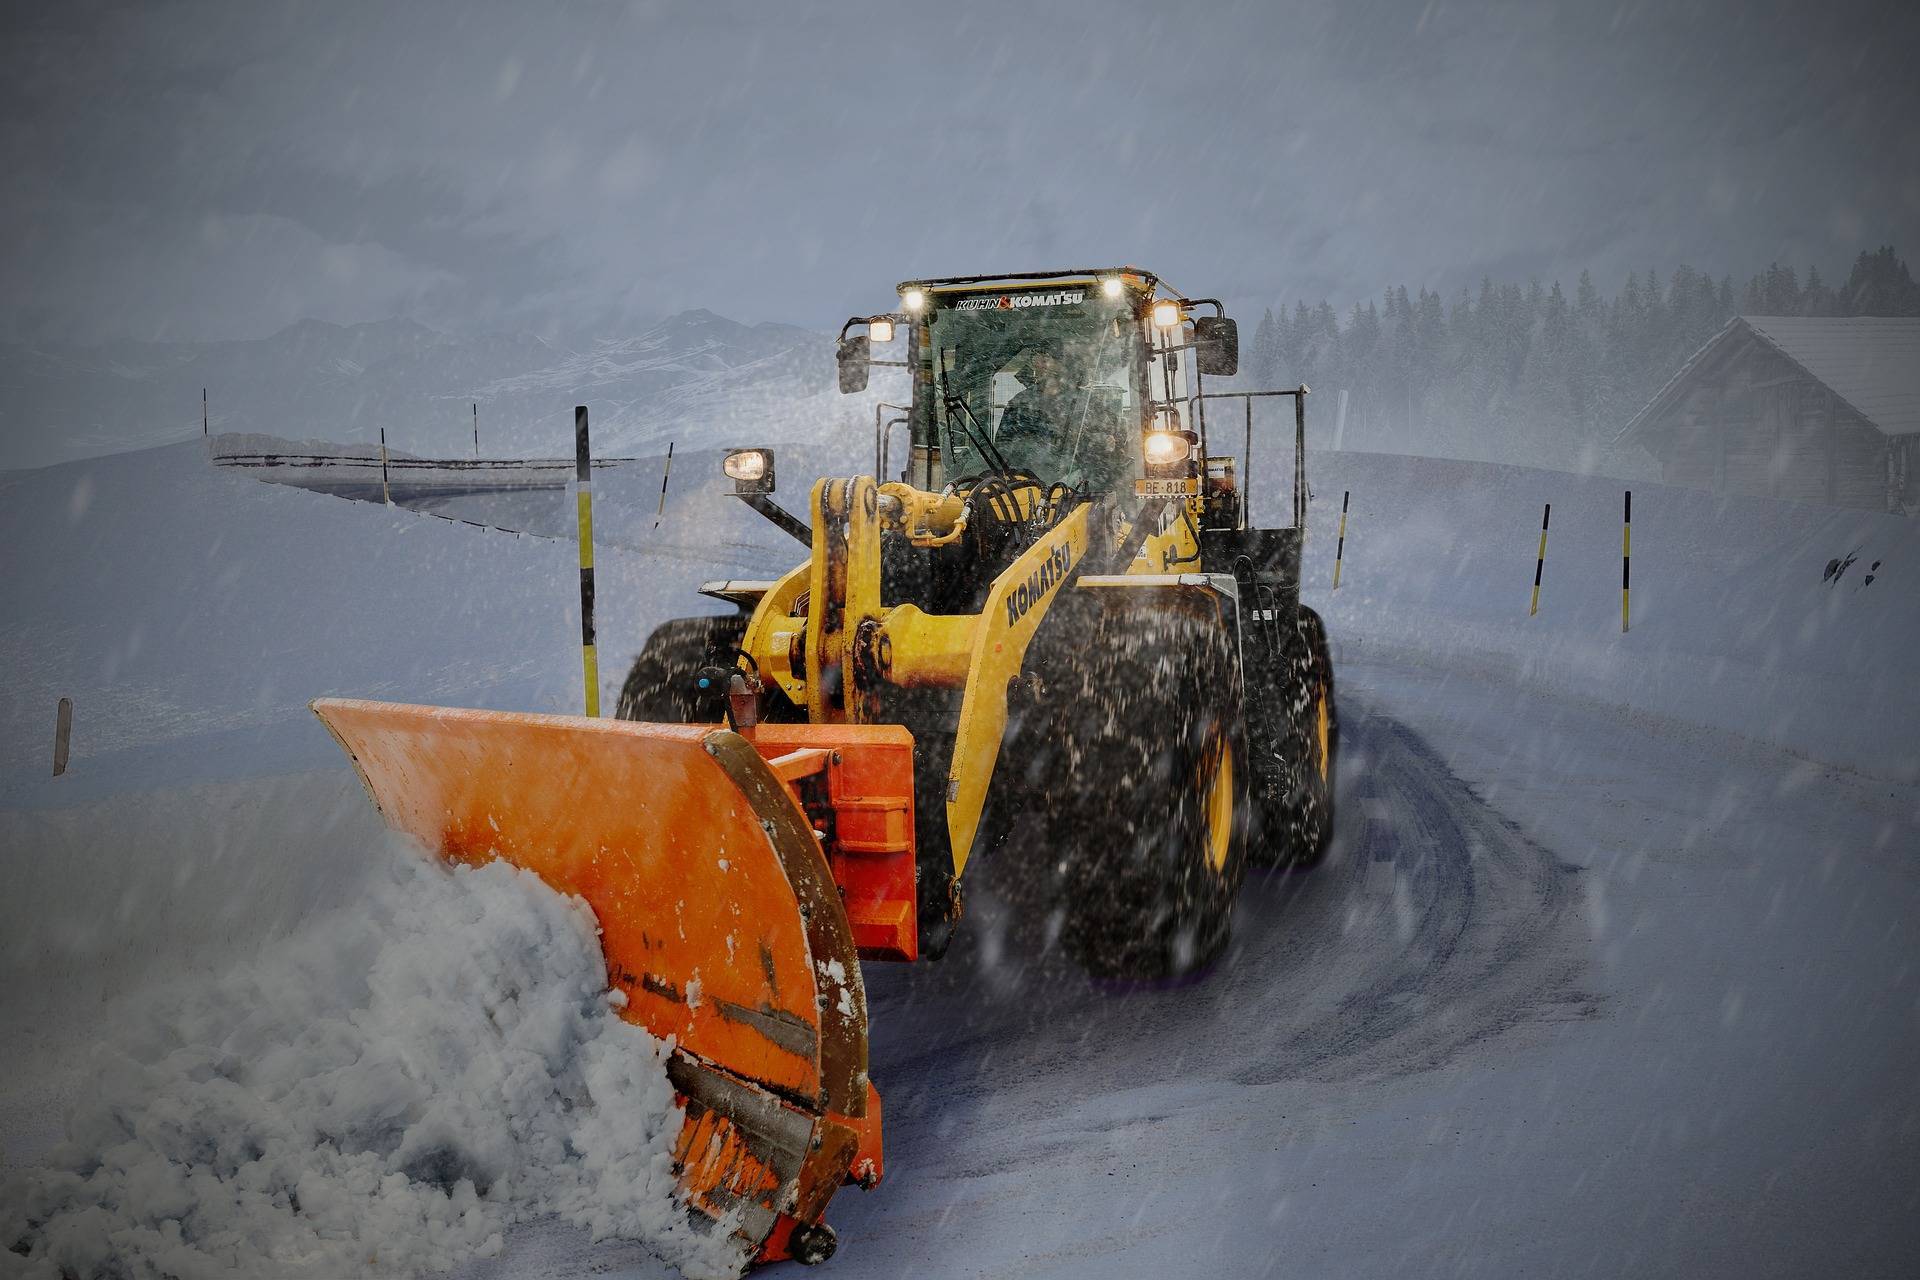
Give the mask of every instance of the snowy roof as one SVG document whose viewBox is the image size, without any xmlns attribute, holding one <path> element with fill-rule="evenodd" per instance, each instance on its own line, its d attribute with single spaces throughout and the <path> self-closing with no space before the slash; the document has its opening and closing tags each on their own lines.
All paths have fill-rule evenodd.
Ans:
<svg viewBox="0 0 1920 1280">
<path fill-rule="evenodd" d="M 1697 351 L 1621 432 L 1622 440 L 1633 434 L 1671 401 L 1688 376 L 1714 351 L 1736 334 L 1748 331 L 1807 372 L 1881 432 L 1891 435 L 1920 434 L 1920 318 L 1735 316 L 1723 330 Z"/>
</svg>

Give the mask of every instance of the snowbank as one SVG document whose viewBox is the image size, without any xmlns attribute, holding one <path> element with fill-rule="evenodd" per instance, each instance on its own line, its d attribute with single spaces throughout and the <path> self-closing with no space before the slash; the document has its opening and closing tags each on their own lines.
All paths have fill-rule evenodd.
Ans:
<svg viewBox="0 0 1920 1280">
<path fill-rule="evenodd" d="M 30 1239 L 38 1273 L 109 1274 L 107 1258 L 132 1259 L 131 1274 L 388 1274 L 443 1267 L 487 1251 L 508 1223 L 543 1214 L 634 1239 L 695 1273 L 734 1265 L 685 1235 L 664 1183 L 665 1147 L 677 1125 L 656 1044 L 603 1012 L 604 972 L 587 923 L 551 893 L 500 869 L 451 876 L 415 865 L 396 873 L 376 814 L 306 702 L 325 693 L 561 711 L 579 707 L 577 577 L 570 545 L 465 526 L 216 472 L 200 442 L 0 477 L 0 536 L 13 551 L 0 566 L 0 659 L 10 672 L 0 696 L 0 1014 L 6 1026 L 0 1162 L 16 1176 L 64 1135 L 60 1158 L 0 1193 L 0 1246 Z M 603 660 L 615 685 L 624 672 L 619 637 L 640 635 L 668 588 L 645 557 L 604 556 Z M 53 705 L 64 694 L 77 704 L 70 773 L 48 778 Z M 30 1264 L 0 1247 L 0 1272 Z M 74 1067 L 97 1044 L 95 1070 Z"/>
<path fill-rule="evenodd" d="M 379 822 L 339 750 L 306 704 L 324 694 L 570 713 L 580 708 L 578 578 L 573 547 L 272 485 L 211 467 L 199 442 L 0 476 L 0 601 L 0 869 L 0 1017 L 9 1025 L 7 1071 L 100 1018 L 103 1001 L 148 983 L 203 980 L 361 892 Z M 611 703 L 632 653 L 667 609 L 698 609 L 699 565 L 607 549 L 600 555 L 602 699 Z M 63 695 L 75 702 L 70 772 L 50 778 L 54 706 Z"/>
<path fill-rule="evenodd" d="M 1339 656 L 1491 676 L 1514 685 L 1735 733 L 1838 766 L 1889 778 L 1920 780 L 1920 673 L 1913 654 L 1920 621 L 1920 523 L 1901 517 L 1516 467 L 1383 455 L 1336 453 L 1310 457 L 1312 488 L 1304 588 L 1307 602 L 1325 613 Z M 1633 491 L 1631 631 L 1621 633 L 1622 493 Z M 1539 615 L 1528 615 L 1544 503 L 1552 503 Z M 1342 493 L 1352 493 L 1340 589 L 1330 590 Z M 1270 513 L 1285 492 L 1263 468 L 1263 498 Z M 1856 558 L 1837 580 L 1823 579 L 1830 560 Z"/>
<path fill-rule="evenodd" d="M 91 1082 L 68 1121 L 69 1140 L 47 1165 L 0 1188 L 0 1236 L 29 1276 L 326 1276 L 447 1270 L 463 1259 L 497 1253 L 510 1224 L 554 1214 L 593 1233 L 639 1240 L 691 1276 L 738 1274 L 743 1260 L 727 1236 L 694 1230 L 674 1196 L 670 1154 L 680 1121 L 660 1042 L 610 1014 L 594 925 L 587 909 L 505 864 L 447 870 L 395 842 L 384 878 L 369 896 L 217 983 L 153 1002 L 137 1027 L 96 1050 Z"/>
<path fill-rule="evenodd" d="M 305 706 L 323 694 L 570 712 L 580 708 L 578 580 L 572 544 L 453 524 L 407 511 L 301 491 L 210 466 L 200 442 L 0 476 L 0 601 L 0 660 L 9 674 L 0 691 L 0 806 L 69 805 L 123 791 L 339 765 L 339 751 Z M 624 638 L 641 629 L 655 589 L 647 566 L 610 551 L 602 567 L 602 661 L 616 690 Z M 63 695 L 75 699 L 71 773 L 49 781 L 54 703 Z"/>
<path fill-rule="evenodd" d="M 383 825 L 351 771 L 334 769 L 266 779 L 220 782 L 120 795 L 89 805 L 0 811 L 0 979 L 0 1021 L 8 1024 L 10 1065 L 85 1033 L 87 1021 L 119 993 L 145 985 L 205 982 L 254 953 L 262 944 L 357 901 L 384 872 Z"/>
</svg>

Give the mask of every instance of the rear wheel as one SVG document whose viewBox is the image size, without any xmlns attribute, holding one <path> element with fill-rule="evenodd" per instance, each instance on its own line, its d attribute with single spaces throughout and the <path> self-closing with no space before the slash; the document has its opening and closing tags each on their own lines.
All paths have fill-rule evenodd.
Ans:
<svg viewBox="0 0 1920 1280">
<path fill-rule="evenodd" d="M 1324 623 L 1313 609 L 1300 608 L 1291 653 L 1286 666 L 1286 687 L 1280 701 L 1288 721 L 1284 741 L 1283 785 L 1278 794 L 1260 806 L 1255 858 L 1261 865 L 1300 868 L 1313 867 L 1323 856 L 1332 838 L 1339 729 L 1332 666 Z"/>
<path fill-rule="evenodd" d="M 624 682 L 615 711 L 616 719 L 672 723 L 719 723 L 725 716 L 724 690 L 702 691 L 695 686 L 698 671 L 708 665 L 733 666 L 732 652 L 743 638 L 748 619 L 743 615 L 721 615 L 672 619 L 654 630 L 636 658 Z"/>
<path fill-rule="evenodd" d="M 1122 612 L 1078 608 L 1072 625 L 1055 631 L 1062 644 L 1045 678 L 1062 761 L 1047 798 L 1047 857 L 1052 859 L 1064 946 L 1089 972 L 1102 977 L 1149 979 L 1189 972 L 1214 960 L 1229 939 L 1232 906 L 1244 873 L 1246 810 L 1240 683 L 1230 639 L 1216 621 L 1143 604 Z"/>
</svg>

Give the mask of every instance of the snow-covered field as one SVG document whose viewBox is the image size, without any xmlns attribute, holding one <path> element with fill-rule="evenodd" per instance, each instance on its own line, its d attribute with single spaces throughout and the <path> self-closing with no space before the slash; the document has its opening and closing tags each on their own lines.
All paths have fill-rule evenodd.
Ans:
<svg viewBox="0 0 1920 1280">
<path fill-rule="evenodd" d="M 1920 675 L 1908 638 L 1920 633 L 1920 530 L 1897 516 L 1633 484 L 1631 631 L 1621 635 L 1622 483 L 1599 478 L 1443 460 L 1348 454 L 1315 462 L 1307 590 L 1350 657 L 1376 656 L 1494 677 L 1502 684 L 1590 700 L 1634 715 L 1724 728 L 1818 760 L 1910 782 L 1920 781 Z M 1352 491 L 1341 588 L 1329 591 L 1341 492 Z M 1539 615 L 1528 617 L 1543 504 L 1552 503 Z M 1832 582 L 1823 575 L 1835 559 L 1849 566 Z"/>
<path fill-rule="evenodd" d="M 887 1103 L 888 1181 L 835 1199 L 839 1275 L 1907 1274 L 1920 1231 L 1920 980 L 1912 961 L 1920 912 L 1920 531 L 1887 517 L 1635 486 L 1633 631 L 1619 634 L 1619 485 L 1555 473 L 1367 454 L 1316 458 L 1306 591 L 1335 636 L 1344 722 L 1340 842 L 1318 872 L 1249 883 L 1230 956 L 1207 977 L 1164 989 L 1106 989 L 1061 966 L 993 911 L 990 867 L 971 923 L 942 965 L 870 970 L 874 1078 Z M 572 547 L 214 473 L 195 444 L 0 476 L 0 657 L 12 674 L 0 699 L 0 1006 L 8 1031 L 0 1116 L 6 1183 L 0 1230 L 69 1239 L 78 1271 L 102 1240 L 159 1274 L 392 1272 L 450 1264 L 462 1275 L 658 1274 L 689 1245 L 660 1209 L 658 1136 L 670 1102 L 649 1041 L 604 1014 L 580 918 L 517 876 L 423 870 L 386 837 L 305 701 L 323 693 L 569 711 L 579 699 Z M 599 559 L 603 674 L 611 686 L 653 622 L 703 607 L 691 584 L 791 558 L 796 549 L 692 475 L 675 500 L 721 555 L 704 567 L 684 537 L 650 545 L 653 494 L 601 495 L 623 537 Z M 76 700 L 72 772 L 47 778 L 55 699 Z M 1526 616 L 1541 502 L 1554 504 L 1540 616 Z M 1341 589 L 1329 591 L 1341 491 L 1353 492 Z"/>
</svg>

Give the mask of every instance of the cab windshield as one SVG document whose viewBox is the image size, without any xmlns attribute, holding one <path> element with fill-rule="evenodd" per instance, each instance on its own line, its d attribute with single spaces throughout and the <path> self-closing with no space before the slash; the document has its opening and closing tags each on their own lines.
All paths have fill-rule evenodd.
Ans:
<svg viewBox="0 0 1920 1280">
<path fill-rule="evenodd" d="M 1047 484 L 1062 482 L 1087 491 L 1111 490 L 1136 474 L 1139 427 L 1132 377 L 1140 331 L 1125 299 L 1106 300 L 1095 289 L 1067 288 L 1047 291 L 994 293 L 943 301 L 927 321 L 927 355 L 931 362 L 933 396 L 927 419 L 950 482 L 991 473 L 998 460 Z"/>
</svg>

